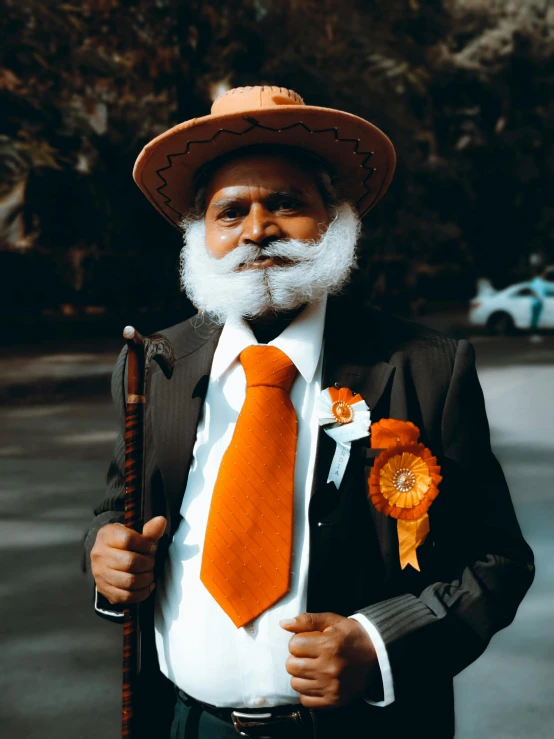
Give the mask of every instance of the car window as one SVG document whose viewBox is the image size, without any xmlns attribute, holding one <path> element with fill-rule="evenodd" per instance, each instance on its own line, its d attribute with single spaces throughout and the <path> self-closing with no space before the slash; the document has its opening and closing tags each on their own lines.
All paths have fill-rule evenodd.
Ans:
<svg viewBox="0 0 554 739">
<path fill-rule="evenodd" d="M 509 296 L 512 297 L 525 297 L 534 296 L 535 294 L 533 290 L 527 287 L 518 290 L 514 292 Z"/>
</svg>

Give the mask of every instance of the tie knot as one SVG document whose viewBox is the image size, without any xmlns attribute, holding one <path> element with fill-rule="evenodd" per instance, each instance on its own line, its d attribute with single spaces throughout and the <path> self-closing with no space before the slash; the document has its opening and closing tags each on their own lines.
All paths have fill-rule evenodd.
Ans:
<svg viewBox="0 0 554 739">
<path fill-rule="evenodd" d="M 278 387 L 289 393 L 296 375 L 297 370 L 293 362 L 278 347 L 261 345 L 263 346 L 251 346 L 242 351 L 239 358 L 246 375 L 247 388 L 258 386 Z"/>
</svg>

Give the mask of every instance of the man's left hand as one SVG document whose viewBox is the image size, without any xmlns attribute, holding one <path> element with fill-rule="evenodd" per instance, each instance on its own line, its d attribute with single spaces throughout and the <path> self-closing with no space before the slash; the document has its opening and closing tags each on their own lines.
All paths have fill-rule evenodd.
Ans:
<svg viewBox="0 0 554 739">
<path fill-rule="evenodd" d="M 290 655 L 286 663 L 286 668 L 291 677 L 291 687 L 299 693 L 302 705 L 311 708 L 335 707 L 348 704 L 365 694 L 370 681 L 379 671 L 375 650 L 367 632 L 358 621 L 332 613 L 302 613 L 294 619 L 281 619 L 280 624 L 283 629 L 294 633 L 289 642 Z"/>
</svg>

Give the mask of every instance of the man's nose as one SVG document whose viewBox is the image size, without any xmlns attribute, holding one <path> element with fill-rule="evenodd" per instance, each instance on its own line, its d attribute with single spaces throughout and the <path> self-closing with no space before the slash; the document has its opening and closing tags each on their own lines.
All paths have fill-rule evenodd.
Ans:
<svg viewBox="0 0 554 739">
<path fill-rule="evenodd" d="M 243 220 L 243 226 L 240 241 L 241 245 L 255 244 L 259 246 L 282 237 L 282 232 L 273 214 L 261 204 L 255 204 L 252 205 L 247 217 Z"/>
</svg>

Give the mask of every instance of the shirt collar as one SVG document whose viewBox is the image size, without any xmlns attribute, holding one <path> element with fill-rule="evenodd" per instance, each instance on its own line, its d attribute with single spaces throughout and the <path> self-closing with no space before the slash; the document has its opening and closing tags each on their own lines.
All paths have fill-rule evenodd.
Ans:
<svg viewBox="0 0 554 739">
<path fill-rule="evenodd" d="M 289 324 L 282 333 L 268 344 L 277 347 L 289 357 L 307 383 L 312 381 L 320 357 L 323 335 L 327 297 L 308 306 Z M 231 319 L 225 323 L 214 355 L 211 372 L 211 380 L 218 380 L 238 358 L 241 352 L 249 346 L 259 344 L 248 324 L 242 319 Z"/>
</svg>

